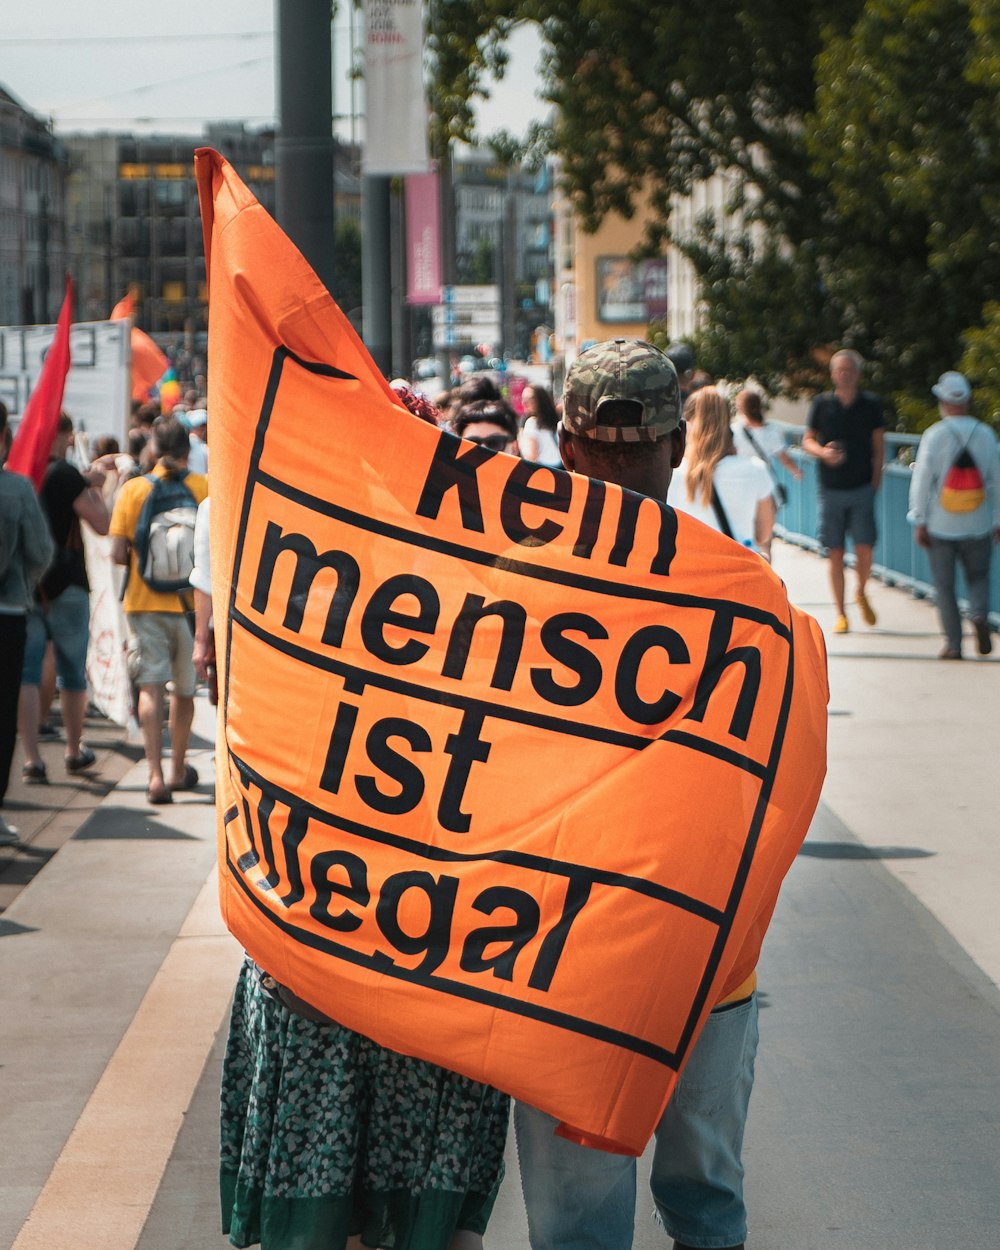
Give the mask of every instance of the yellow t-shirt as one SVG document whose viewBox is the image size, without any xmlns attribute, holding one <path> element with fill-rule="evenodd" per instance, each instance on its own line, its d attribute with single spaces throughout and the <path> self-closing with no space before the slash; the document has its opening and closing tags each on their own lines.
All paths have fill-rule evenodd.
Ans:
<svg viewBox="0 0 1000 1250">
<path fill-rule="evenodd" d="M 138 572 L 135 549 L 131 545 L 145 500 L 153 486 L 143 475 L 132 479 L 124 484 L 114 505 L 109 532 L 112 537 L 125 538 L 130 544 L 130 557 L 128 581 L 123 602 L 125 612 L 156 612 L 179 613 L 185 610 L 177 593 L 156 592 L 148 587 Z M 189 472 L 183 481 L 198 504 L 208 495 L 208 478 Z M 157 464 L 152 471 L 154 476 L 167 477 L 167 471 Z"/>
</svg>

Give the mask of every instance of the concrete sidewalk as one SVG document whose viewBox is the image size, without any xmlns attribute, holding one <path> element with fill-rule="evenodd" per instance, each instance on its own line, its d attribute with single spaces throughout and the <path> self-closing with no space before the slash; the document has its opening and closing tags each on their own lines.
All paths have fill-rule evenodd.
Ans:
<svg viewBox="0 0 1000 1250">
<path fill-rule="evenodd" d="M 966 1250 L 1000 1243 L 992 1217 L 1000 1176 L 995 1143 L 1000 1124 L 1000 943 L 994 899 L 1000 855 L 996 827 L 999 662 L 942 663 L 935 610 L 901 591 L 872 588 L 879 624 L 830 639 L 830 769 L 821 810 L 782 897 L 762 963 L 762 1043 L 747 1142 L 750 1250 Z M 0 1142 L 0 1247 L 26 1250 L 221 1250 L 216 1197 L 216 1109 L 222 1025 L 240 952 L 219 921 L 214 904 L 215 833 L 211 786 L 212 711 L 199 700 L 196 723 L 199 790 L 157 810 L 144 803 L 145 766 L 137 763 L 0 917 Z M 778 543 L 774 563 L 798 601 L 829 630 L 834 617 L 821 558 Z M 514 1159 L 486 1240 L 489 1250 L 524 1250 L 528 1241 Z M 636 1248 L 664 1250 L 669 1243 L 651 1227 L 645 1193 L 638 1203 Z"/>
</svg>

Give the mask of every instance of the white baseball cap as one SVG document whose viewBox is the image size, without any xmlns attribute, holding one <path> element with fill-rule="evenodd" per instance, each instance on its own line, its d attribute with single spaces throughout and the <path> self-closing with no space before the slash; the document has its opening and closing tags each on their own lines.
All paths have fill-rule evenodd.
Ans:
<svg viewBox="0 0 1000 1250">
<path fill-rule="evenodd" d="M 931 388 L 933 393 L 940 401 L 951 404 L 963 404 L 971 397 L 971 387 L 967 379 L 962 373 L 955 371 L 949 371 L 942 374 L 935 385 Z"/>
</svg>

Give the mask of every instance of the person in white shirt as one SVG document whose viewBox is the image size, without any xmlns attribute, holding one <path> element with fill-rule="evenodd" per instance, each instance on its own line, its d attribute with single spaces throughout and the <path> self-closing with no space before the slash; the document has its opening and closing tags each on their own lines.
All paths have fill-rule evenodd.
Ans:
<svg viewBox="0 0 1000 1250">
<path fill-rule="evenodd" d="M 772 476 L 760 458 L 738 457 L 735 452 L 728 403 L 714 387 L 703 387 L 689 396 L 684 409 L 688 430 L 685 458 L 671 480 L 667 500 L 670 505 L 695 517 L 769 559 L 775 514 Z"/>
<path fill-rule="evenodd" d="M 525 419 L 519 435 L 519 448 L 523 458 L 553 468 L 562 468 L 556 431 L 559 419 L 558 413 L 551 394 L 542 386 L 525 386 L 522 396 Z"/>
<path fill-rule="evenodd" d="M 915 541 L 928 552 L 937 605 L 946 642 L 939 658 L 950 660 L 962 659 L 962 618 L 956 596 L 956 567 L 961 563 L 979 654 L 989 654 L 993 647 L 988 618 L 989 586 L 992 545 L 1000 539 L 1000 449 L 994 431 L 968 414 L 972 390 L 966 378 L 957 371 L 943 373 L 931 391 L 938 400 L 942 420 L 927 429 L 921 439 L 910 485 L 908 519 L 915 528 Z M 951 470 L 960 456 L 964 467 Z"/>
<path fill-rule="evenodd" d="M 178 414 L 182 423 L 188 429 L 190 440 L 189 467 L 191 472 L 204 476 L 208 473 L 209 450 L 208 445 L 208 414 L 206 409 L 199 408 Z"/>
<path fill-rule="evenodd" d="M 764 461 L 768 468 L 773 470 L 773 462 L 778 461 L 795 480 L 801 480 L 802 472 L 787 451 L 785 436 L 779 427 L 765 420 L 761 395 L 756 389 L 745 388 L 736 395 L 735 402 L 737 416 L 731 425 L 736 455 L 747 457 L 756 457 Z M 774 494 L 779 507 L 784 500 L 784 492 L 772 471 L 775 487 Z"/>
<path fill-rule="evenodd" d="M 217 705 L 218 695 L 215 674 L 216 661 L 212 603 L 210 532 L 210 495 L 198 505 L 194 535 L 194 566 L 189 578 L 194 594 L 195 624 L 192 660 L 198 678 L 207 683 L 210 703 Z"/>
</svg>

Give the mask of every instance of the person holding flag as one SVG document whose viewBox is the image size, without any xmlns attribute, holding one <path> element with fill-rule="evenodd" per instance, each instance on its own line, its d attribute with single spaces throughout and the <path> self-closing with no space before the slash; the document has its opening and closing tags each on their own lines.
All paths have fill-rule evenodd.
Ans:
<svg viewBox="0 0 1000 1250">
<path fill-rule="evenodd" d="M 408 415 L 315 275 L 217 152 L 196 153 L 212 316 L 214 467 L 211 546 L 221 692 L 216 780 L 221 913 L 250 958 L 240 977 L 224 1076 L 222 1188 L 224 1219 L 233 1245 L 343 1250 L 352 1234 L 368 1245 L 453 1250 L 484 1228 L 493 1181 L 470 1108 L 440 1093 L 462 1082 L 512 1095 L 542 1118 L 527 1176 L 558 1191 L 540 1195 L 553 1245 L 611 1245 L 590 1213 L 606 1189 L 551 1180 L 553 1126 L 579 1153 L 609 1161 L 611 1189 L 624 1189 L 615 1161 L 641 1154 L 698 1053 L 711 1055 L 736 1083 L 720 1153 L 735 1165 L 756 1036 L 755 966 L 780 885 L 800 846 L 822 789 L 828 697 L 822 635 L 760 558 L 662 501 L 685 446 L 676 374 L 652 345 L 622 339 L 578 360 L 565 407 L 564 473 L 503 453 L 502 430 L 439 431 Z M 744 1235 L 738 1194 L 711 1231 L 666 1225 L 682 1245 L 737 1246 Z M 455 1077 L 426 1087 L 402 1078 L 417 1063 Z M 367 1222 L 363 1199 L 404 1226 Z M 411 1214 L 428 1217 L 423 1236 L 406 1226 Z M 618 1223 L 632 1239 L 635 1205 Z M 564 1214 L 584 1235 L 566 1235 Z"/>
</svg>

